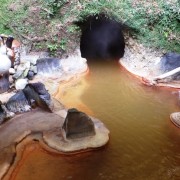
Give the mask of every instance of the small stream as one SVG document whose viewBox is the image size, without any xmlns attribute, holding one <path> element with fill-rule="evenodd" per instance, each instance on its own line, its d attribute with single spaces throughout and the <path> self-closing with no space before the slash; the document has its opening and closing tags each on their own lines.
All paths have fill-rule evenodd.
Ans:
<svg viewBox="0 0 180 180">
<path fill-rule="evenodd" d="M 105 62 L 97 63 L 93 62 L 89 64 L 90 73 L 75 83 L 59 87 L 59 92 L 56 96 L 67 108 L 74 107 L 98 118 L 105 124 L 110 131 L 110 141 L 105 148 L 92 152 L 71 156 L 66 156 L 49 154 L 38 147 L 30 153 L 28 157 L 17 173 L 15 179 L 18 180 L 52 180 L 69 179 L 82 180 L 111 179 L 115 180 L 119 179 L 126 180 L 154 180 L 161 179 L 165 180 L 180 179 L 180 130 L 171 123 L 169 117 L 170 113 L 180 110 L 175 90 L 171 89 L 155 87 L 149 87 L 142 85 L 140 81 L 126 71 L 116 62 Z"/>
</svg>

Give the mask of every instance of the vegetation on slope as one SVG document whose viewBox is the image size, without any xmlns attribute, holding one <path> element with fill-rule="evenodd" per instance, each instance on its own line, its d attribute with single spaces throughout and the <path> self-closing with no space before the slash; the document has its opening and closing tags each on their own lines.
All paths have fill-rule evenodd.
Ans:
<svg viewBox="0 0 180 180">
<path fill-rule="evenodd" d="M 114 0 L 40 0 L 0 0 L 1 5 L 0 10 L 0 33 L 10 33 L 16 36 L 22 41 L 26 43 L 36 50 L 47 49 L 53 54 L 59 56 L 70 52 L 76 48 L 79 42 L 79 37 L 80 31 L 72 22 L 82 20 L 90 15 L 97 14 L 102 12 L 107 14 L 108 16 L 113 17 L 129 26 L 130 28 L 134 29 L 134 36 L 141 42 L 150 47 L 162 48 L 168 51 L 180 52 L 180 2 L 177 0 L 146 0 L 148 1 L 140 0 L 135 1 L 133 0 L 122 0 L 120 1 Z"/>
</svg>

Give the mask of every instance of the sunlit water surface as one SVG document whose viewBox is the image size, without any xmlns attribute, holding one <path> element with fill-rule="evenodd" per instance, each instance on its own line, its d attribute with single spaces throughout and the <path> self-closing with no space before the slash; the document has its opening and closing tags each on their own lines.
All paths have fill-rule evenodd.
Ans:
<svg viewBox="0 0 180 180">
<path fill-rule="evenodd" d="M 179 111 L 177 96 L 175 95 L 174 90 L 169 90 L 166 88 L 148 87 L 141 84 L 139 80 L 135 78 L 115 62 L 97 63 L 92 62 L 89 66 L 90 70 L 89 74 L 72 84 L 64 86 L 60 86 L 59 93 L 56 97 L 68 107 L 75 107 L 92 115 L 100 119 L 107 127 L 110 131 L 110 142 L 106 147 L 100 150 L 88 153 L 72 156 L 51 155 L 40 150 L 35 151 L 29 155 L 17 174 L 15 179 L 20 180 L 49 180 L 72 179 L 79 180 L 112 179 L 116 180 L 120 179 L 127 180 L 136 179 L 134 180 L 180 179 L 180 129 L 176 128 L 170 121 L 169 116 L 171 112 Z"/>
</svg>

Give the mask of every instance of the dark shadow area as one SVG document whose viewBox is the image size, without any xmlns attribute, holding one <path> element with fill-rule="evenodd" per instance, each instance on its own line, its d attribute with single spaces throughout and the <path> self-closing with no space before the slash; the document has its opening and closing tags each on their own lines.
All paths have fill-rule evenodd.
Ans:
<svg viewBox="0 0 180 180">
<path fill-rule="evenodd" d="M 107 60 L 105 59 L 112 60 L 119 60 L 124 54 L 125 45 L 124 38 L 122 30 L 122 24 L 110 18 L 103 14 L 99 14 L 101 15 L 90 16 L 85 19 L 84 20 L 79 22 L 75 22 L 76 25 L 80 27 L 81 31 L 80 48 L 82 58 L 97 60 Z"/>
</svg>

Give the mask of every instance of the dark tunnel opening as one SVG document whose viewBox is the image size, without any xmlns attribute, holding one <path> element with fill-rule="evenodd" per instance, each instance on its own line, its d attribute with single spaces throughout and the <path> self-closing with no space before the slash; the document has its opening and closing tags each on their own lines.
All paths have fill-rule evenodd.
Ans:
<svg viewBox="0 0 180 180">
<path fill-rule="evenodd" d="M 123 57 L 124 54 L 125 44 L 124 38 L 122 30 L 122 25 L 121 23 L 114 20 L 103 14 L 99 14 L 99 15 L 90 16 L 83 20 L 84 21 L 75 22 L 76 25 L 80 27 L 81 30 L 80 45 L 81 56 L 89 60 L 118 60 Z"/>
</svg>

